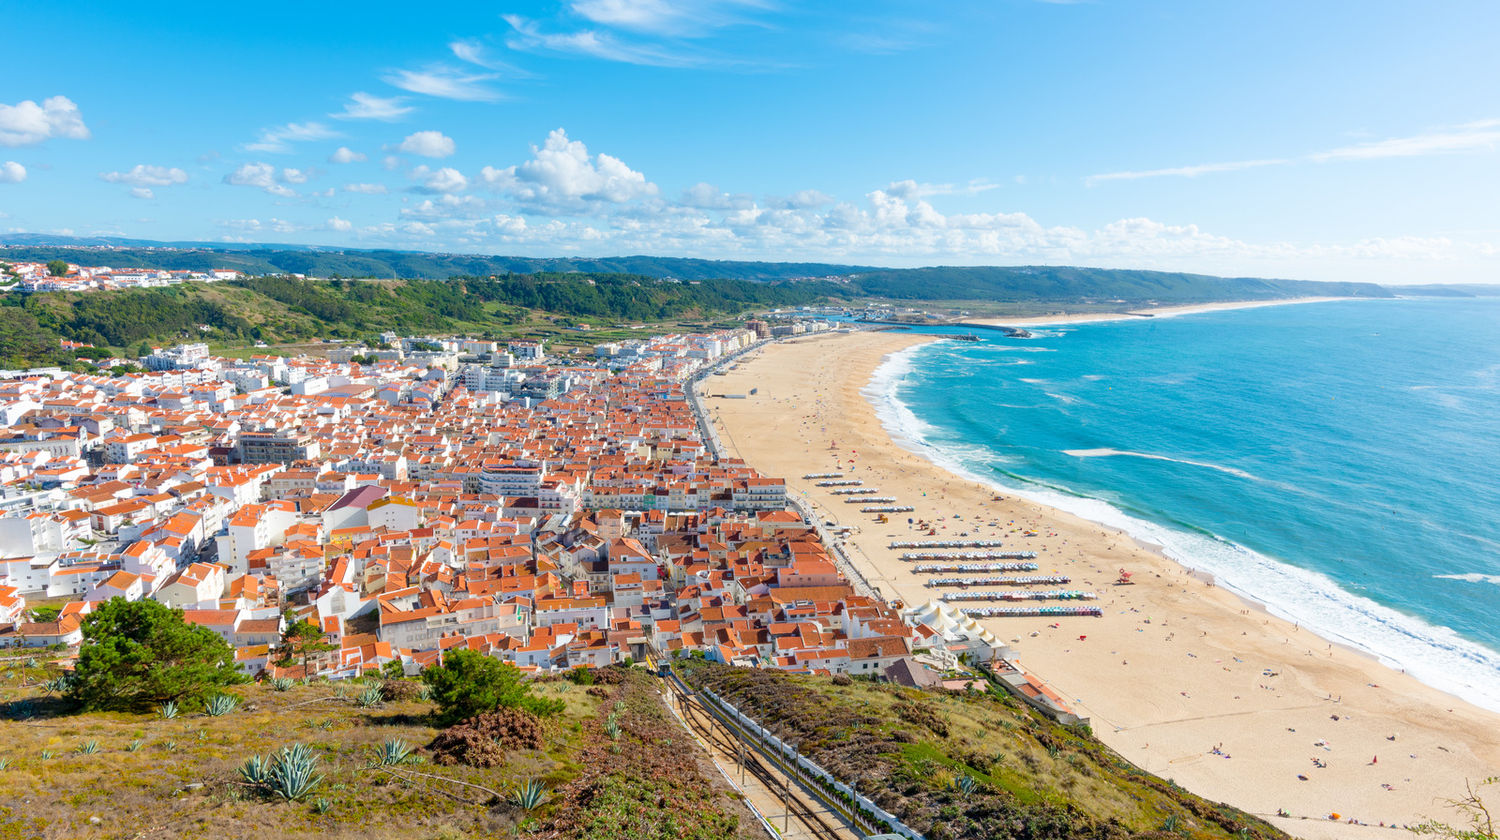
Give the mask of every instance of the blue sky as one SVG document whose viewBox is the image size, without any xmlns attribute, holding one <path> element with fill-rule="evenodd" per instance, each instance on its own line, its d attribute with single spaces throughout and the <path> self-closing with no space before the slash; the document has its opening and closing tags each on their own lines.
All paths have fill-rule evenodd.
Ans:
<svg viewBox="0 0 1500 840">
<path fill-rule="evenodd" d="M 645 253 L 739 259 L 821 260 L 889 265 L 1055 263 L 1387 282 L 1500 282 L 1500 7 L 1492 2 L 1153 2 L 1149 0 L 793 3 L 780 0 L 570 0 L 532 3 L 336 4 L 0 3 L 9 33 L 0 84 L 0 231 L 108 234 L 152 239 L 272 242 L 550 256 Z"/>
</svg>

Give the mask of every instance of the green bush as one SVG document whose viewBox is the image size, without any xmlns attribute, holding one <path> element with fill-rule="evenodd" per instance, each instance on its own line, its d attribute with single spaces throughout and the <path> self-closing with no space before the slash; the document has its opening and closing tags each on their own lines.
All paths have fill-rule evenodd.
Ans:
<svg viewBox="0 0 1500 840">
<path fill-rule="evenodd" d="M 116 597 L 102 604 L 83 621 L 83 640 L 68 695 L 86 709 L 138 711 L 167 703 L 201 699 L 219 687 L 245 681 L 235 665 L 234 651 L 222 638 L 205 628 L 186 624 L 181 613 L 153 600 L 129 602 Z"/>
<path fill-rule="evenodd" d="M 550 700 L 534 695 L 522 672 L 515 666 L 470 650 L 456 650 L 445 654 L 441 665 L 426 668 L 421 675 L 423 683 L 431 688 L 432 698 L 437 704 L 436 714 L 440 725 L 450 725 L 498 708 L 519 708 L 541 716 L 554 715 L 562 711 L 565 705 L 562 700 Z"/>
</svg>

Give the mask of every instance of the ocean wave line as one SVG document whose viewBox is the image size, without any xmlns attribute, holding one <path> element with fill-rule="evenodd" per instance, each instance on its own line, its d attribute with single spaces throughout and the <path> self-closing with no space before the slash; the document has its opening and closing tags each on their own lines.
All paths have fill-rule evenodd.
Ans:
<svg viewBox="0 0 1500 840">
<path fill-rule="evenodd" d="M 1126 456 L 1152 460 L 1157 460 L 1201 467 L 1215 470 L 1248 480 L 1263 481 L 1256 476 L 1241 469 L 1216 464 L 1149 453 L 1145 453 L 1105 448 L 1090 449 L 1062 450 L 1063 454 L 1078 457 L 1099 457 Z"/>
</svg>

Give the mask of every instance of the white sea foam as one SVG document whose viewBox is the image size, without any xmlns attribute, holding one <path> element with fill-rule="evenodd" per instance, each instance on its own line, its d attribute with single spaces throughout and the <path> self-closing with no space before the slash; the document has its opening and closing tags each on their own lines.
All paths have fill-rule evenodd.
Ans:
<svg viewBox="0 0 1500 840">
<path fill-rule="evenodd" d="M 1011 486 L 975 471 L 975 467 L 995 457 L 982 447 L 930 443 L 933 427 L 915 416 L 900 398 L 902 379 L 913 370 L 922 345 L 890 355 L 876 371 L 864 392 L 894 442 L 948 470 L 1003 492 L 1023 497 L 1126 533 L 1144 543 L 1160 546 L 1165 555 L 1184 567 L 1212 574 L 1218 585 L 1265 606 L 1268 611 L 1322 637 L 1369 653 L 1388 666 L 1406 671 L 1427 684 L 1493 711 L 1500 711 L 1500 653 L 1463 638 L 1453 630 L 1407 615 L 1346 590 L 1328 576 L 1285 563 L 1217 537 L 1179 530 L 1133 516 L 1104 501 L 1035 485 Z M 1455 579 L 1477 582 L 1474 575 L 1452 575 Z"/>
<path fill-rule="evenodd" d="M 1078 457 L 1097 457 L 1124 456 L 1178 463 L 1212 469 L 1249 480 L 1260 481 L 1259 477 L 1240 469 L 1211 463 L 1156 454 L 1120 450 L 1108 448 L 1099 448 L 1095 449 L 1063 450 L 1063 454 Z"/>
<path fill-rule="evenodd" d="M 1479 573 L 1465 573 L 1461 574 L 1448 574 L 1434 575 L 1433 577 L 1439 579 L 1447 579 L 1473 583 L 1487 583 L 1500 585 L 1500 575 L 1490 575 Z"/>
</svg>

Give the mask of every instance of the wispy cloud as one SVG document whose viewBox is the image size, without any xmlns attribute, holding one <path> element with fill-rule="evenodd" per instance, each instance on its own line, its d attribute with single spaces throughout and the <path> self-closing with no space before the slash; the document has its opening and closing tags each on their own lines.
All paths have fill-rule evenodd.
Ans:
<svg viewBox="0 0 1500 840">
<path fill-rule="evenodd" d="M 1487 119 L 1408 137 L 1361 143 L 1311 155 L 1308 159 L 1319 162 L 1350 160 L 1362 160 L 1447 154 L 1478 151 L 1494 151 L 1500 144 L 1500 119 Z"/>
<path fill-rule="evenodd" d="M 923 183 L 910 179 L 890 183 L 884 192 L 903 198 L 923 198 L 936 195 L 962 194 L 973 195 L 996 189 L 1000 186 L 983 179 L 974 179 L 963 185 Z"/>
<path fill-rule="evenodd" d="M 1234 171 L 1267 166 L 1281 165 L 1291 163 L 1293 159 L 1262 159 L 1204 164 L 1140 171 L 1124 171 L 1090 176 L 1084 180 L 1088 186 L 1092 186 L 1097 183 L 1118 180 L 1133 180 L 1166 176 L 1195 177 L 1205 174 Z"/>
<path fill-rule="evenodd" d="M 497 71 L 509 78 L 515 79 L 532 78 L 532 73 L 496 58 L 489 46 L 480 39 L 456 39 L 448 44 L 449 49 L 456 58 L 462 61 L 488 70 Z"/>
<path fill-rule="evenodd" d="M 657 46 L 623 41 L 609 31 L 586 29 L 569 32 L 547 32 L 536 21 L 511 13 L 502 17 L 514 30 L 506 42 L 508 47 L 515 50 L 580 55 L 606 60 L 639 65 L 667 67 L 692 67 L 704 64 L 707 58 L 689 52 L 669 49 Z"/>
<path fill-rule="evenodd" d="M 1116 172 L 1087 176 L 1084 183 L 1089 186 L 1108 181 L 1141 179 L 1159 177 L 1196 177 L 1200 175 L 1306 162 L 1321 163 L 1439 155 L 1471 152 L 1492 151 L 1500 147 L 1500 119 L 1486 119 L 1409 136 L 1361 143 L 1295 157 L 1235 161 L 1146 170 Z"/>
<path fill-rule="evenodd" d="M 303 123 L 289 123 L 283 126 L 263 129 L 256 141 L 244 145 L 244 150 L 274 153 L 283 153 L 292 151 L 291 144 L 304 141 L 328 139 L 340 136 L 339 132 L 333 130 L 316 121 Z"/>
<path fill-rule="evenodd" d="M 502 95 L 486 84 L 500 77 L 494 73 L 472 73 L 447 65 L 438 64 L 419 70 L 400 69 L 387 74 L 382 79 L 387 83 L 404 90 L 429 96 L 464 101 L 479 101 L 488 102 L 500 100 Z"/>
<path fill-rule="evenodd" d="M 332 113 L 328 116 L 336 119 L 355 120 L 368 119 L 386 121 L 393 121 L 415 110 L 412 106 L 404 105 L 405 97 L 379 97 L 363 92 L 357 92 L 351 95 L 349 102 L 345 104 L 343 111 Z"/>
<path fill-rule="evenodd" d="M 715 29 L 733 25 L 751 23 L 750 13 L 766 10 L 773 5 L 763 0 L 573 0 L 568 6 L 572 13 L 596 24 L 651 34 L 677 36 L 694 36 Z"/>
</svg>

